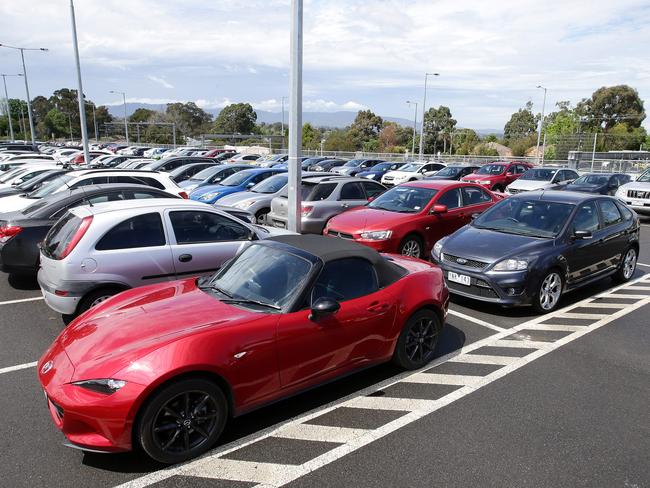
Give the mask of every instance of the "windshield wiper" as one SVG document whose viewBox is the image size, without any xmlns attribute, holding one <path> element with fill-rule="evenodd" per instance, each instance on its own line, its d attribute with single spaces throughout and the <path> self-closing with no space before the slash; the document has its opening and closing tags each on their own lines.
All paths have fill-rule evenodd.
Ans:
<svg viewBox="0 0 650 488">
<path fill-rule="evenodd" d="M 227 298 L 227 299 L 220 300 L 224 303 L 231 303 L 250 304 L 270 308 L 276 310 L 281 310 L 281 307 L 276 305 L 266 303 L 250 299 L 238 298 Z"/>
</svg>

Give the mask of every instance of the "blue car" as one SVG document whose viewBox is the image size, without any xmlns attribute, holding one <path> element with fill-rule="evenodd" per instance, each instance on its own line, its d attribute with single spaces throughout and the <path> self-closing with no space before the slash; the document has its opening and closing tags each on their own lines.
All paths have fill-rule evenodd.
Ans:
<svg viewBox="0 0 650 488">
<path fill-rule="evenodd" d="M 189 195 L 191 199 L 211 204 L 223 197 L 235 193 L 248 190 L 260 182 L 273 175 L 287 172 L 283 169 L 271 168 L 255 168 L 240 171 L 225 179 L 217 185 L 208 185 L 197 188 Z"/>
<path fill-rule="evenodd" d="M 179 186 L 189 192 L 191 192 L 200 187 L 219 184 L 224 180 L 237 172 L 251 168 L 251 165 L 247 164 L 225 164 L 223 165 L 213 166 L 200 171 L 189 179 L 179 183 Z"/>
<path fill-rule="evenodd" d="M 366 171 L 359 172 L 356 176 L 371 179 L 377 181 L 381 181 L 382 176 L 389 171 L 393 171 L 398 169 L 406 163 L 400 162 L 384 162 L 375 165 L 370 169 Z"/>
</svg>

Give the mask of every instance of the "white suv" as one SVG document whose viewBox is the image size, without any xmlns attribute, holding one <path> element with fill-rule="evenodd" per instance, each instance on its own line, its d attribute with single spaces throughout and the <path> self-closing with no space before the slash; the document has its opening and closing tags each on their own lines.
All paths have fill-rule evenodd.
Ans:
<svg viewBox="0 0 650 488">
<path fill-rule="evenodd" d="M 396 170 L 386 172 L 382 177 L 381 183 L 386 186 L 393 186 L 412 181 L 420 180 L 426 177 L 434 174 L 438 171 L 446 167 L 446 164 L 437 162 L 428 162 L 424 163 L 416 162 L 410 162 L 412 163 L 407 163 Z"/>
<path fill-rule="evenodd" d="M 149 199 L 113 202 L 72 208 L 54 225 L 45 238 L 41 247 L 38 281 L 47 305 L 65 315 L 77 315 L 115 294 L 133 287 L 188 276 L 212 273 L 250 242 L 286 232 L 248 224 L 211 206 L 196 201 L 161 199 Z M 170 287 L 170 297 L 175 291 Z"/>
<path fill-rule="evenodd" d="M 29 194 L 8 196 L 0 199 L 0 208 L 2 212 L 18 211 L 30 205 L 42 197 L 62 191 L 74 189 L 89 185 L 119 183 L 124 184 L 140 184 L 160 189 L 172 194 L 178 195 L 184 198 L 188 198 L 188 194 L 172 180 L 168 174 L 139 170 L 94 169 L 96 170 L 84 170 L 72 171 L 62 175 Z"/>
</svg>

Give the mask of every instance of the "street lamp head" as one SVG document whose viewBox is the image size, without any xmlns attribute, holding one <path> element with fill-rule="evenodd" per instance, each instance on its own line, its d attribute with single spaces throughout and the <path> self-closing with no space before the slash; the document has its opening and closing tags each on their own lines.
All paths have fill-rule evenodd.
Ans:
<svg viewBox="0 0 650 488">
<path fill-rule="evenodd" d="M 40 51 L 47 52 L 50 50 L 46 48 L 39 48 Z"/>
</svg>

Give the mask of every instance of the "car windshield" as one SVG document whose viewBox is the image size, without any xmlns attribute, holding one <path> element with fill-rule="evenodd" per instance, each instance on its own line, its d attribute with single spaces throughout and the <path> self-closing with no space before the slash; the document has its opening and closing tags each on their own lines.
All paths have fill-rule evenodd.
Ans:
<svg viewBox="0 0 650 488">
<path fill-rule="evenodd" d="M 573 183 L 573 185 L 597 185 L 599 186 L 607 184 L 609 180 L 609 176 L 597 175 L 586 175 L 576 179 Z"/>
<path fill-rule="evenodd" d="M 397 186 L 382 194 L 366 206 L 380 210 L 384 210 L 402 213 L 416 213 L 421 211 L 426 207 L 437 192 L 435 189 L 424 188 L 404 186 Z"/>
<path fill-rule="evenodd" d="M 416 172 L 424 166 L 423 164 L 413 163 L 409 163 L 399 168 L 399 171 L 412 172 Z"/>
<path fill-rule="evenodd" d="M 397 166 L 394 168 L 391 167 L 395 165 L 395 163 L 380 163 L 376 165 L 370 170 L 375 171 L 380 171 L 378 172 L 385 171 L 392 169 L 397 169 Z"/>
<path fill-rule="evenodd" d="M 8 171 L 0 177 L 0 183 L 5 183 L 18 176 L 21 174 L 26 172 L 27 170 L 20 167 L 15 169 Z"/>
<path fill-rule="evenodd" d="M 501 175 L 505 171 L 506 165 L 500 164 L 487 164 L 478 169 L 475 174 L 484 175 Z"/>
<path fill-rule="evenodd" d="M 192 180 L 202 181 L 208 178 L 217 172 L 223 169 L 223 167 L 209 167 L 195 174 L 191 179 Z"/>
<path fill-rule="evenodd" d="M 636 181 L 641 182 L 650 182 L 650 170 L 649 170 L 647 171 L 646 171 L 639 176 Z"/>
<path fill-rule="evenodd" d="M 74 176 L 68 175 L 61 175 L 38 189 L 28 194 L 28 198 L 41 198 L 45 196 L 49 195 L 57 191 L 63 186 L 68 186 L 68 183 L 74 179 Z"/>
<path fill-rule="evenodd" d="M 557 173 L 558 169 L 539 168 L 535 169 L 531 169 L 525 172 L 520 178 L 522 180 L 549 181 L 552 181 L 553 176 Z"/>
<path fill-rule="evenodd" d="M 312 266 L 310 262 L 289 252 L 264 245 L 254 244 L 249 247 L 222 270 L 216 274 L 209 284 L 210 288 L 226 296 L 224 302 L 240 303 L 245 306 L 279 309 L 284 307 L 297 295 L 308 276 Z"/>
<path fill-rule="evenodd" d="M 356 167 L 362 164 L 365 160 L 363 159 L 354 159 L 350 160 L 342 166 L 349 167 Z"/>
<path fill-rule="evenodd" d="M 225 186 L 229 186 L 233 187 L 242 185 L 246 180 L 252 176 L 251 172 L 249 170 L 245 170 L 236 173 L 228 177 L 221 182 L 220 185 Z"/>
<path fill-rule="evenodd" d="M 460 168 L 456 167 L 447 167 L 442 169 L 435 173 L 435 176 L 456 176 L 460 170 Z"/>
<path fill-rule="evenodd" d="M 288 178 L 288 174 L 278 174 L 280 175 L 275 175 L 259 183 L 250 189 L 253 192 L 265 194 L 271 194 L 276 192 L 283 188 L 287 184 Z"/>
<path fill-rule="evenodd" d="M 564 227 L 574 207 L 573 204 L 553 202 L 542 200 L 509 198 L 500 202 L 477 218 L 472 224 L 475 228 L 492 230 L 503 233 L 534 237 L 548 238 L 557 236 Z"/>
</svg>

